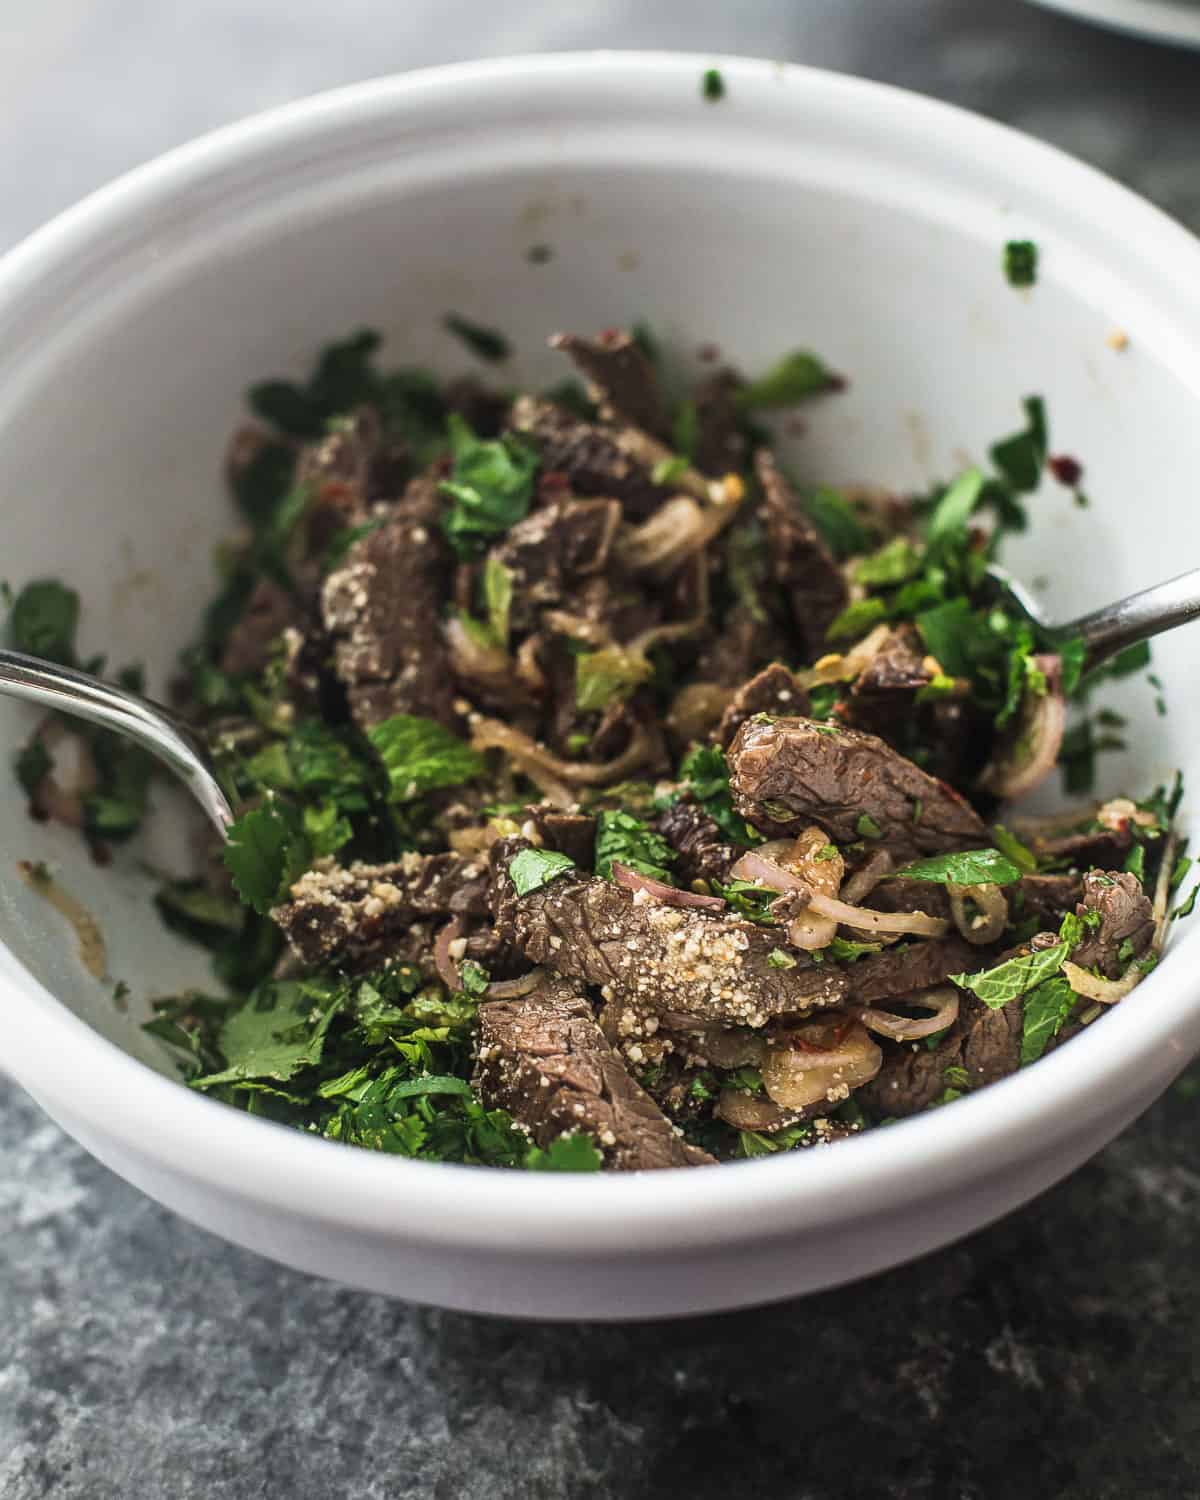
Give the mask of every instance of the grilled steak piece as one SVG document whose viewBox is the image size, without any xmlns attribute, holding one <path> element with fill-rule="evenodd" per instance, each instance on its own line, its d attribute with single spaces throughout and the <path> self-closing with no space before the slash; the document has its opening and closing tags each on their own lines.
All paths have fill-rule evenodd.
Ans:
<svg viewBox="0 0 1200 1500">
<path fill-rule="evenodd" d="M 590 871 L 594 862 L 597 819 L 590 815 L 564 812 L 539 804 L 527 807 L 526 811 L 533 823 L 544 846 L 567 855 L 582 869 Z"/>
<path fill-rule="evenodd" d="M 1019 1066 L 1023 1023 L 1023 1003 L 1021 997 L 994 1011 L 969 993 L 961 995 L 959 1017 L 936 1048 L 930 1051 L 922 1044 L 883 1042 L 884 1062 L 879 1074 L 854 1095 L 871 1113 L 881 1118 L 903 1117 L 918 1113 L 942 1097 L 948 1088 L 964 1089 L 962 1074 L 946 1077 L 946 1069 L 963 1069 L 972 1090 L 1014 1073 Z"/>
<path fill-rule="evenodd" d="M 746 720 L 760 713 L 778 716 L 793 716 L 807 714 L 809 707 L 808 695 L 788 668 L 776 661 L 761 670 L 738 689 L 721 718 L 716 737 L 722 747 L 727 747 Z"/>
<path fill-rule="evenodd" d="M 600 389 L 603 397 L 602 414 L 606 419 L 611 414 L 642 429 L 663 441 L 670 441 L 670 421 L 654 366 L 628 332 L 613 329 L 591 339 L 572 334 L 556 334 L 549 340 L 551 347 L 567 353 L 589 381 Z"/>
<path fill-rule="evenodd" d="M 608 431 L 582 420 L 564 408 L 538 397 L 520 396 L 514 404 L 510 419 L 514 430 L 530 435 L 541 449 L 543 470 L 566 474 L 571 489 L 580 495 L 618 498 L 627 519 L 644 520 L 673 492 L 653 482 L 647 469 L 622 450 Z"/>
<path fill-rule="evenodd" d="M 556 978 L 521 1000 L 486 1002 L 480 1006 L 478 1056 L 473 1083 L 486 1108 L 502 1107 L 528 1129 L 535 1143 L 544 1148 L 562 1136 L 578 1131 L 589 1133 L 610 1168 L 632 1170 L 711 1164 L 714 1158 L 683 1141 L 650 1096 L 634 1081 L 600 1029 L 578 983 Z"/>
<path fill-rule="evenodd" d="M 1116 868 L 1121 865 L 1132 847 L 1133 835 L 1127 822 L 1117 828 L 1099 827 L 1093 831 L 1073 832 L 1049 836 L 1034 836 L 1028 840 L 1029 846 L 1040 862 L 1053 861 L 1069 868 L 1086 869 L 1091 867 Z"/>
<path fill-rule="evenodd" d="M 773 578 L 789 599 L 793 622 L 804 640 L 809 661 L 821 656 L 829 626 L 848 601 L 846 584 L 840 569 L 768 449 L 757 449 L 754 455 L 755 470 L 763 493 L 763 513 L 767 529 Z"/>
<path fill-rule="evenodd" d="M 1096 969 L 1110 979 L 1118 978 L 1130 961 L 1145 952 L 1152 939 L 1154 931 L 1153 906 L 1133 873 L 1090 871 L 1082 877 L 1083 898 L 1075 910 L 1080 917 L 1097 910 L 1102 919 L 1098 928 L 1090 929 L 1082 942 L 1073 952 L 1071 961 L 1082 967 Z M 1123 958 L 1119 952 L 1127 944 Z"/>
<path fill-rule="evenodd" d="M 974 946 L 958 935 L 952 934 L 942 938 L 925 939 L 885 949 L 876 954 L 869 954 L 847 965 L 845 972 L 851 995 L 858 1002 L 870 1005 L 915 994 L 946 981 L 951 974 L 978 970 L 986 966 L 995 953 L 995 949 Z"/>
<path fill-rule="evenodd" d="M 295 952 L 308 964 L 336 963 L 353 968 L 372 966 L 391 956 L 408 928 L 417 919 L 438 916 L 485 917 L 488 913 L 488 876 L 485 864 L 451 853 L 424 855 L 409 852 L 393 863 L 378 865 L 357 864 L 307 872 L 290 887 L 290 899 L 271 912 Z"/>
<path fill-rule="evenodd" d="M 567 873 L 520 897 L 509 875 L 509 864 L 527 841 L 506 838 L 493 846 L 491 856 L 493 921 L 502 938 L 518 947 L 530 961 L 603 987 L 604 996 L 620 995 L 638 1009 L 673 1012 L 736 1025 L 762 1026 L 771 1016 L 838 1003 L 848 991 L 846 976 L 832 964 L 815 965 L 799 952 L 792 968 L 778 968 L 769 961 L 780 934 L 733 918 L 665 904 L 598 878 Z"/>
<path fill-rule="evenodd" d="M 747 447 L 736 403 L 736 394 L 744 382 L 732 369 L 722 369 L 696 388 L 694 397 L 697 413 L 698 443 L 695 458 L 696 467 L 705 474 L 720 476 L 730 472 L 739 472 L 745 467 Z"/>
<path fill-rule="evenodd" d="M 440 506 L 435 475 L 428 473 L 410 481 L 403 500 L 385 522 L 353 544 L 343 565 L 326 580 L 321 601 L 325 626 L 334 641 L 334 670 L 346 689 L 352 716 L 363 731 L 396 713 L 430 717 L 450 726 L 454 722 L 453 683 L 440 629 L 440 616 L 451 582 L 452 559 L 439 527 Z"/>
<path fill-rule="evenodd" d="M 1024 875 L 1020 882 L 1008 888 L 1010 909 L 1013 920 L 1036 915 L 1045 927 L 1057 926 L 1063 914 L 1072 909 L 1081 896 L 1082 886 L 1078 876 L 1068 874 Z"/>
<path fill-rule="evenodd" d="M 874 733 L 886 736 L 904 726 L 912 715 L 915 694 L 932 680 L 923 665 L 926 654 L 916 628 L 905 623 L 891 630 L 882 646 L 856 679 L 851 691 L 851 708 L 855 725 Z"/>
<path fill-rule="evenodd" d="M 563 500 L 545 505 L 514 525 L 500 544 L 492 550 L 491 559 L 506 568 L 511 576 L 510 624 L 519 632 L 535 628 L 540 607 L 559 604 L 571 597 L 573 586 L 585 577 L 602 573 L 607 565 L 612 541 L 621 517 L 620 504 L 613 499 Z"/>
<path fill-rule="evenodd" d="M 964 798 L 945 783 L 935 780 L 874 735 L 798 718 L 780 718 L 773 721 L 751 719 L 741 727 L 729 751 L 730 782 L 737 811 L 771 837 L 788 836 L 815 822 L 838 844 L 865 839 L 870 847 L 885 847 L 899 864 L 941 852 L 983 847 L 989 843 L 986 826 Z"/>
<path fill-rule="evenodd" d="M 654 824 L 656 831 L 677 851 L 678 857 L 675 869 L 680 885 L 689 886 L 696 880 L 727 882 L 730 869 L 744 851 L 725 841 L 718 825 L 698 804 L 682 798 L 659 815 Z"/>
</svg>

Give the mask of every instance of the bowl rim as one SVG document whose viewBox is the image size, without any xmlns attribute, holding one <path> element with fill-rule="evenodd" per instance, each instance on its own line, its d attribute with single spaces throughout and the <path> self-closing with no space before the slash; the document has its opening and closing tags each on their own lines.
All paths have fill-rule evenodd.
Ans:
<svg viewBox="0 0 1200 1500">
<path fill-rule="evenodd" d="M 1147 983 L 1156 993 L 1147 1021 L 1123 1011 L 1038 1064 L 956 1103 L 952 1132 L 935 1110 L 839 1146 L 738 1164 L 720 1176 L 686 1169 L 597 1176 L 484 1170 L 358 1151 L 241 1113 L 155 1072 L 86 1026 L 0 946 L 0 995 L 26 1010 L 26 1021 L 5 1044 L 16 1079 L 109 1142 L 228 1196 L 361 1233 L 441 1246 L 572 1257 L 647 1254 L 778 1239 L 940 1196 L 977 1180 L 984 1166 L 1009 1166 L 1113 1113 L 1114 1102 L 1141 1100 L 1151 1059 L 1176 1072 L 1200 1045 L 1200 996 L 1189 998 L 1180 948 L 1200 939 L 1199 932 L 1179 943 Z M 801 119 L 806 112 L 878 132 L 881 118 L 905 144 L 1009 184 L 1014 202 L 1056 203 L 1071 222 L 1116 227 L 1137 253 L 1128 260 L 1130 282 L 1183 309 L 1200 347 L 1200 243 L 1155 206 L 1065 153 L 960 108 L 880 83 L 791 64 L 677 52 L 580 52 L 468 62 L 378 79 L 315 95 L 219 129 L 129 172 L 48 223 L 0 260 L 0 309 L 17 307 L 59 277 L 78 275 L 98 246 L 135 217 L 168 209 L 214 181 L 349 128 L 371 130 L 396 107 L 444 106 L 448 99 L 476 125 L 514 92 L 574 108 L 590 90 L 607 102 L 615 89 L 648 111 L 678 109 L 677 85 L 697 92 L 703 68 L 720 67 L 729 87 L 726 99 L 706 116 L 719 127 L 725 108 L 738 128 L 776 129 L 781 112 Z"/>
</svg>

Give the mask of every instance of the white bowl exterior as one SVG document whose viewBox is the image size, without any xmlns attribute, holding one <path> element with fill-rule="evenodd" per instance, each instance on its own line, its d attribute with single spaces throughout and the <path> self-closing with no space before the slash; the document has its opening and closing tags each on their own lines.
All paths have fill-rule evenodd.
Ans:
<svg viewBox="0 0 1200 1500">
<path fill-rule="evenodd" d="M 797 345 L 815 348 L 852 378 L 847 394 L 811 410 L 791 458 L 810 479 L 927 486 L 1020 425 L 1022 394 L 1046 394 L 1055 446 L 1086 462 L 1089 511 L 1051 484 L 1034 499 L 1035 528 L 1008 557 L 1048 580 L 1063 615 L 1193 563 L 1198 527 L 1186 498 L 1200 468 L 1200 249 L 1182 230 L 1099 175 L 993 124 L 877 85 L 767 63 L 723 62 L 729 96 L 716 107 L 699 99 L 700 59 L 626 55 L 516 60 L 435 71 L 345 90 L 225 131 L 127 178 L 57 221 L 0 264 L 0 469 L 7 498 L 5 577 L 63 576 L 84 594 L 86 648 L 146 659 L 159 686 L 211 591 L 210 549 L 231 524 L 218 464 L 249 380 L 303 367 L 319 343 L 363 323 L 383 330 L 388 359 L 456 372 L 470 363 L 438 326 L 448 308 L 503 327 L 519 351 L 506 379 L 544 381 L 562 373 L 543 336 L 649 317 L 696 371 L 695 346 L 710 341 L 750 369 Z M 246 1117 L 179 1088 L 116 1049 L 163 1067 L 161 1057 L 78 966 L 56 918 L 9 873 L 0 880 L 0 999 L 23 1018 L 2 1059 L 54 1117 L 123 1175 L 207 1227 L 294 1265 L 379 1290 L 475 1310 L 564 1317 L 659 1315 L 735 1305 L 832 1284 L 911 1256 L 993 1218 L 1069 1171 L 1148 1104 L 1200 1044 L 1200 1003 L 1188 976 L 1187 935 L 1126 1006 L 1039 1066 L 956 1106 L 837 1148 L 726 1169 L 595 1180 L 455 1169 L 347 1151 Z M 103 922 L 112 972 L 144 997 L 205 979 L 204 958 L 163 935 L 130 856 L 98 872 L 67 834 L 31 825 L 14 795 L 0 802 L 0 836 L 13 857 L 48 858 Z M 1155 648 L 1172 711 L 1159 720 L 1143 683 L 1125 689 L 1140 718 L 1104 781 L 1136 790 L 1200 759 L 1200 709 L 1188 692 L 1192 631 Z M 1004 239 L 1037 240 L 1043 269 L 1032 293 L 1014 292 L 999 270 Z M 16 745 L 29 720 L 2 705 L 0 740 Z M 548 243 L 554 259 L 535 267 L 523 252 Z M 1116 327 L 1130 338 L 1124 353 L 1105 342 Z"/>
</svg>

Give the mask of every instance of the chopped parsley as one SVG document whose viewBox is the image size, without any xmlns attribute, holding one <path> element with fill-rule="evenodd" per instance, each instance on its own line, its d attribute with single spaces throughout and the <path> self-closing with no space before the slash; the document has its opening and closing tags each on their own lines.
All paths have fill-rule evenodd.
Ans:
<svg viewBox="0 0 1200 1500">
<path fill-rule="evenodd" d="M 670 868 L 677 857 L 675 849 L 645 822 L 626 811 L 605 809 L 598 812 L 595 851 L 595 873 L 606 879 L 612 879 L 612 866 L 615 861 L 650 878 L 673 884 Z"/>
<path fill-rule="evenodd" d="M 1012 287 L 1027 287 L 1035 285 L 1037 273 L 1038 251 L 1035 242 L 1027 240 L 1012 240 L 1005 243 L 1003 254 L 1003 267 L 1006 278 Z"/>
<path fill-rule="evenodd" d="M 701 93 L 703 98 L 710 103 L 719 101 L 725 96 L 726 88 L 721 71 L 715 68 L 709 68 L 703 72 L 701 80 Z"/>
<path fill-rule="evenodd" d="M 856 820 L 855 827 L 856 831 L 861 838 L 879 839 L 883 837 L 883 831 L 874 818 L 868 813 L 864 812 L 860 814 Z"/>
<path fill-rule="evenodd" d="M 490 363 L 501 363 L 510 357 L 512 350 L 510 341 L 498 330 L 476 323 L 452 311 L 443 317 L 443 325 L 446 330 L 460 340 L 468 350 L 479 358 Z"/>
<path fill-rule="evenodd" d="M 998 442 L 989 450 L 992 462 L 1012 488 L 1020 492 L 1031 492 L 1038 487 L 1047 458 L 1048 436 L 1045 406 L 1041 396 L 1028 396 L 1023 402 L 1028 422 L 1025 430 Z"/>
<path fill-rule="evenodd" d="M 772 968 L 787 970 L 796 967 L 797 963 L 795 956 L 776 946 L 768 954 L 767 962 Z"/>
<path fill-rule="evenodd" d="M 80 601 L 77 593 L 55 580 L 48 579 L 29 583 L 21 589 L 11 604 L 9 630 L 14 647 L 20 651 L 68 666 L 77 665 L 75 640 L 80 614 Z"/>
<path fill-rule="evenodd" d="M 508 872 L 518 895 L 522 897 L 547 885 L 557 878 L 576 869 L 574 861 L 567 855 L 547 849 L 529 848 L 520 851 L 510 860 Z"/>
<path fill-rule="evenodd" d="M 311 850 L 303 829 L 299 812 L 289 803 L 270 797 L 262 805 L 244 814 L 230 826 L 224 852 L 224 860 L 239 896 L 258 913 L 265 914 L 282 898 L 289 885 L 303 873 L 310 863 Z"/>
<path fill-rule="evenodd" d="M 382 341 L 375 330 L 364 329 L 324 348 L 306 382 L 277 378 L 251 386 L 246 398 L 258 417 L 289 437 L 315 440 L 325 435 L 329 422 L 359 405 L 377 398 L 380 384 L 371 362 Z M 263 467 L 253 479 L 256 490 L 261 485 L 264 495 L 268 482 L 273 483 L 285 471 L 281 453 L 272 460 L 263 460 Z M 261 502 L 247 492 L 243 504 L 255 509 Z"/>
<path fill-rule="evenodd" d="M 600 1170 L 603 1164 L 602 1156 L 590 1136 L 583 1132 L 574 1131 L 555 1138 L 546 1149 L 532 1147 L 525 1158 L 524 1165 L 529 1171 L 587 1172 Z"/>
<path fill-rule="evenodd" d="M 778 925 L 778 920 L 770 909 L 779 896 L 778 891 L 740 879 L 733 879 L 726 883 L 713 882 L 714 892 L 725 899 L 733 913 L 756 924 L 769 926 Z"/>
</svg>

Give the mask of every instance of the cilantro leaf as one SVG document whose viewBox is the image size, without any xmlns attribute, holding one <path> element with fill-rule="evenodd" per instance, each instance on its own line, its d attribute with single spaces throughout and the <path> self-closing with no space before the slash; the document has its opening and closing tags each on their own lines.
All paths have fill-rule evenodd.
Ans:
<svg viewBox="0 0 1200 1500">
<path fill-rule="evenodd" d="M 865 955 L 882 951 L 882 944 L 878 942 L 867 942 L 844 939 L 836 935 L 827 946 L 828 955 L 839 962 L 852 962 Z"/>
<path fill-rule="evenodd" d="M 438 489 L 455 502 L 442 514 L 442 529 L 460 559 L 468 560 L 478 555 L 490 540 L 501 535 L 527 515 L 533 491 L 533 479 L 539 463 L 538 455 L 519 438 L 508 433 L 498 440 L 479 440 L 459 415 L 452 413 L 447 420 L 454 465 L 450 479 L 441 481 Z"/>
<path fill-rule="evenodd" d="M 576 705 L 582 712 L 601 711 L 612 703 L 621 701 L 654 676 L 653 666 L 646 657 L 615 646 L 583 653 L 576 658 Z"/>
<path fill-rule="evenodd" d="M 612 879 L 612 867 L 614 860 L 646 876 L 672 884 L 670 868 L 678 856 L 673 847 L 643 821 L 629 813 L 619 810 L 601 810 L 597 815 L 597 829 L 595 847 L 595 873 L 605 879 Z"/>
<path fill-rule="evenodd" d="M 460 785 L 480 775 L 485 767 L 481 755 L 435 720 L 403 714 L 392 716 L 368 730 L 367 737 L 379 756 L 387 773 L 390 790 L 388 799 L 394 803 L 408 803 L 431 791 Z"/>
<path fill-rule="evenodd" d="M 779 891 L 740 879 L 733 879 L 724 884 L 713 881 L 714 892 L 724 898 L 735 914 L 758 925 L 769 926 L 779 925 L 778 920 L 770 908 L 779 897 Z"/>
<path fill-rule="evenodd" d="M 1025 1066 L 1041 1057 L 1050 1041 L 1058 1034 L 1074 1007 L 1078 998 L 1065 977 L 1058 974 L 1044 981 L 1025 995 L 1023 1006 L 1023 1026 L 1019 1065 Z"/>
<path fill-rule="evenodd" d="M 75 638 L 80 612 L 79 594 L 53 579 L 31 582 L 21 589 L 11 607 L 9 626 L 14 646 L 20 651 L 69 666 L 76 662 Z"/>
<path fill-rule="evenodd" d="M 527 1170 L 583 1172 L 600 1170 L 603 1160 L 591 1137 L 584 1132 L 575 1131 L 558 1137 L 545 1149 L 534 1146 L 528 1151 L 523 1164 Z"/>
<path fill-rule="evenodd" d="M 763 842 L 763 836 L 750 826 L 734 811 L 726 761 L 723 751 L 714 746 L 698 745 L 686 754 L 680 765 L 680 780 L 690 791 L 694 799 L 718 826 L 726 839 L 735 844 L 746 846 Z"/>
<path fill-rule="evenodd" d="M 894 873 L 899 876 L 945 884 L 953 884 L 966 886 L 984 884 L 1009 884 L 1021 879 L 1021 870 L 996 848 L 985 848 L 971 851 L 944 854 L 915 862 Z"/>
<path fill-rule="evenodd" d="M 510 341 L 499 331 L 474 322 L 452 311 L 443 317 L 444 328 L 456 337 L 477 357 L 488 362 L 499 363 L 508 359 L 512 351 Z"/>
<path fill-rule="evenodd" d="M 574 861 L 567 855 L 547 849 L 529 848 L 520 851 L 510 860 L 508 872 L 518 895 L 522 897 L 547 885 L 557 878 L 576 869 Z"/>
<path fill-rule="evenodd" d="M 262 984 L 245 1004 L 234 1011 L 219 1033 L 219 1049 L 226 1061 L 225 1069 L 193 1079 L 193 1087 L 203 1088 L 260 1078 L 285 1083 L 303 1068 L 320 1060 L 331 1021 L 346 1003 L 347 991 L 339 987 L 331 998 L 312 994 L 313 987 L 301 980 Z M 314 999 L 325 1002 L 313 1025 Z"/>
<path fill-rule="evenodd" d="M 839 382 L 820 358 L 808 351 L 796 351 L 786 356 L 762 376 L 744 385 L 735 393 L 734 401 L 742 412 L 791 406 L 820 393 L 836 388 Z"/>
<path fill-rule="evenodd" d="M 291 884 L 309 865 L 311 851 L 303 832 L 299 812 L 287 803 L 271 797 L 259 807 L 243 815 L 230 826 L 223 856 L 238 894 L 256 911 L 264 916 Z"/>
<path fill-rule="evenodd" d="M 991 1009 L 999 1009 L 1012 1000 L 1024 994 L 1055 974 L 1064 960 L 1069 957 L 1072 946 L 1069 942 L 1061 941 L 1051 947 L 1016 957 L 989 969 L 970 974 L 962 973 L 949 976 L 957 986 L 970 990 Z"/>
</svg>

